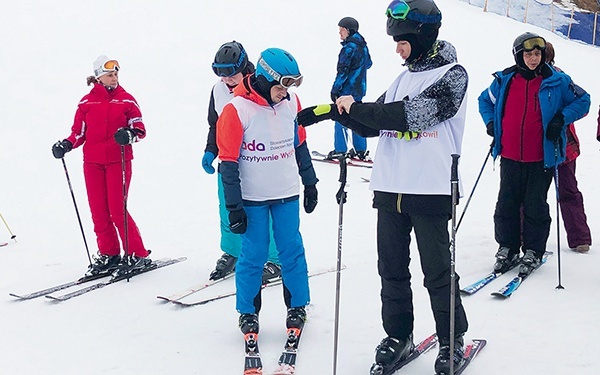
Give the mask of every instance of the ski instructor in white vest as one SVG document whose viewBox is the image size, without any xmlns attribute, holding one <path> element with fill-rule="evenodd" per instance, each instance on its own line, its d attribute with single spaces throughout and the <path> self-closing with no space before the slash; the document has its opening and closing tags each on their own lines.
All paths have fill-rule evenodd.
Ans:
<svg viewBox="0 0 600 375">
<path fill-rule="evenodd" d="M 378 210 L 377 233 L 378 269 L 382 285 L 381 291 L 383 327 L 387 335 L 377 347 L 371 374 L 390 372 L 413 351 L 413 324 L 414 318 L 409 268 L 410 258 L 410 234 L 414 230 L 424 276 L 424 284 L 429 294 L 440 347 L 435 364 L 436 374 L 448 374 L 450 370 L 450 357 L 454 358 L 454 369 L 461 364 L 463 356 L 464 335 L 469 325 L 459 294 L 455 294 L 455 319 L 454 356 L 450 355 L 450 245 L 448 225 L 452 210 L 450 177 L 451 173 L 452 154 L 460 154 L 466 115 L 467 72 L 457 61 L 455 48 L 448 42 L 437 39 L 442 17 L 441 13 L 432 0 L 393 0 L 387 8 L 387 33 L 396 41 L 396 51 L 405 62 L 406 69 L 393 81 L 386 92 L 374 103 L 355 102 L 352 96 L 342 96 L 333 104 L 315 106 L 304 109 L 298 115 L 298 123 L 305 126 L 327 119 L 338 121 L 362 136 L 379 138 L 370 187 L 374 192 L 373 207 Z"/>
</svg>

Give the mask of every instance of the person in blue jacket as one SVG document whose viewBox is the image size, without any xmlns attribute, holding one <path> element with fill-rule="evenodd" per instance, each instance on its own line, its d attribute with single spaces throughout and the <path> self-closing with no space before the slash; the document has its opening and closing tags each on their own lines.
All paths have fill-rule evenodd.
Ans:
<svg viewBox="0 0 600 375">
<path fill-rule="evenodd" d="M 547 194 L 556 167 L 565 160 L 567 139 L 566 130 L 569 124 L 585 116 L 590 108 L 590 95 L 574 83 L 567 74 L 552 69 L 546 62 L 546 40 L 537 34 L 526 32 L 516 38 L 513 44 L 513 53 L 516 64 L 504 70 L 495 73 L 493 83 L 479 95 L 479 112 L 487 128 L 487 133 L 494 138 L 492 154 L 494 158 L 500 156 L 500 187 L 494 215 L 495 239 L 500 246 L 496 254 L 495 272 L 504 272 L 520 263 L 519 276 L 526 276 L 541 264 L 550 230 L 551 219 L 547 202 Z M 522 236 L 521 231 L 521 206 L 523 211 Z M 525 254 L 519 258 L 521 248 Z"/>
<path fill-rule="evenodd" d="M 359 26 L 358 21 L 351 17 L 343 17 L 338 24 L 342 47 L 338 57 L 337 70 L 337 74 L 331 90 L 331 98 L 334 103 L 339 96 L 352 95 L 355 101 L 361 101 L 366 93 L 366 85 L 367 71 L 372 65 L 372 63 L 367 44 L 363 36 L 358 32 Z M 334 135 L 334 150 L 329 153 L 327 157 L 332 158 L 334 154 L 344 153 L 348 151 L 347 141 L 348 137 L 348 129 L 338 122 L 335 122 Z M 355 155 L 358 159 L 364 160 L 368 160 L 367 142 L 366 138 L 352 132 L 352 143 L 354 147 Z"/>
</svg>

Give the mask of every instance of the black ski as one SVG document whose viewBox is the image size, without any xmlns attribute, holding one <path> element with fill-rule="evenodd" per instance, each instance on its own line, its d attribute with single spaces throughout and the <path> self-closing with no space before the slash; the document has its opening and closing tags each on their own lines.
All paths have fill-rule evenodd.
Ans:
<svg viewBox="0 0 600 375">
<path fill-rule="evenodd" d="M 438 341 L 437 335 L 434 333 L 416 345 L 412 353 L 404 360 L 397 363 L 393 366 L 387 369 L 378 363 L 374 363 L 371 367 L 370 371 L 370 375 L 390 375 L 394 373 L 417 358 L 422 354 L 426 352 L 430 349 L 435 346 Z"/>
<path fill-rule="evenodd" d="M 283 350 L 280 356 L 277 369 L 271 375 L 293 375 L 295 372 L 295 368 L 297 353 L 299 345 L 300 338 L 302 333 L 303 327 L 298 327 L 294 328 L 287 328 L 286 334 L 287 336 L 286 342 Z"/>
<path fill-rule="evenodd" d="M 46 295 L 45 297 L 58 302 L 66 301 L 70 299 L 104 287 L 115 283 L 122 280 L 126 279 L 160 268 L 181 262 L 187 259 L 186 257 L 171 259 L 169 258 L 153 261 L 149 267 L 132 272 L 128 274 L 112 278 L 106 281 L 100 282 L 64 295 L 58 296 Z"/>
<path fill-rule="evenodd" d="M 328 159 L 326 155 L 317 151 L 311 151 L 313 161 L 323 162 L 333 164 L 338 164 L 339 166 L 339 161 L 336 159 Z M 363 161 L 359 159 L 353 159 L 355 158 L 347 160 L 347 165 L 350 166 L 360 167 L 367 168 L 373 168 L 373 161 Z"/>
<path fill-rule="evenodd" d="M 26 294 L 21 294 L 21 295 L 12 293 L 8 294 L 11 296 L 19 299 L 20 300 L 27 300 L 37 298 L 43 296 L 62 290 L 78 285 L 91 281 L 106 277 L 111 275 L 111 271 L 107 273 L 102 273 L 97 275 L 91 276 L 85 276 L 76 280 L 44 289 L 34 292 Z"/>
<path fill-rule="evenodd" d="M 244 335 L 245 348 L 244 375 L 262 375 L 262 363 L 258 347 L 258 333 L 249 332 Z"/>
<path fill-rule="evenodd" d="M 491 295 L 502 299 L 506 299 L 510 297 L 520 286 L 526 278 L 528 278 L 530 274 L 522 276 L 518 275 L 515 277 L 508 283 L 502 288 L 496 292 L 492 292 Z M 544 254 L 540 263 L 537 268 L 531 271 L 534 272 L 538 268 L 542 266 L 546 262 L 549 257 L 553 255 L 553 252 L 546 251 Z"/>
</svg>

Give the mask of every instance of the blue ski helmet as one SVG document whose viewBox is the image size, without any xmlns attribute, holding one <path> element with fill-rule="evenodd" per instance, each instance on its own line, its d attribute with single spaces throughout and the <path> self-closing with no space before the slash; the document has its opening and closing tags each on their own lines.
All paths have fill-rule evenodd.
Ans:
<svg viewBox="0 0 600 375">
<path fill-rule="evenodd" d="M 301 78 L 301 74 L 296 60 L 289 52 L 278 48 L 269 48 L 262 52 L 259 57 L 256 68 L 255 74 L 257 78 L 264 77 L 270 84 L 282 84 L 283 79 L 290 77 Z M 290 85 L 283 84 L 283 85 L 287 87 Z"/>
</svg>

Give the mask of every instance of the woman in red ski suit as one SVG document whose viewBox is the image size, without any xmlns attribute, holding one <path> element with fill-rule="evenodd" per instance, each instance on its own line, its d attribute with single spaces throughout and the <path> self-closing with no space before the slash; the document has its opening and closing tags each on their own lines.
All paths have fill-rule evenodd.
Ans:
<svg viewBox="0 0 600 375">
<path fill-rule="evenodd" d="M 93 84 L 91 91 L 80 100 L 70 135 L 65 139 L 56 143 L 53 147 L 53 153 L 56 158 L 62 158 L 66 152 L 83 145 L 83 165 L 87 194 L 99 251 L 96 263 L 90 266 L 91 273 L 105 272 L 117 267 L 121 259 L 118 233 L 128 254 L 133 256 L 133 262 L 146 263 L 149 252 L 145 248 L 138 228 L 132 217 L 128 214 L 128 246 L 125 246 L 123 179 L 121 145 L 124 149 L 125 183 L 128 190 L 132 173 L 131 162 L 133 155 L 131 143 L 145 137 L 145 130 L 140 109 L 135 99 L 118 84 L 119 63 L 101 55 L 94 64 L 94 76 L 88 77 L 88 85 Z"/>
</svg>

